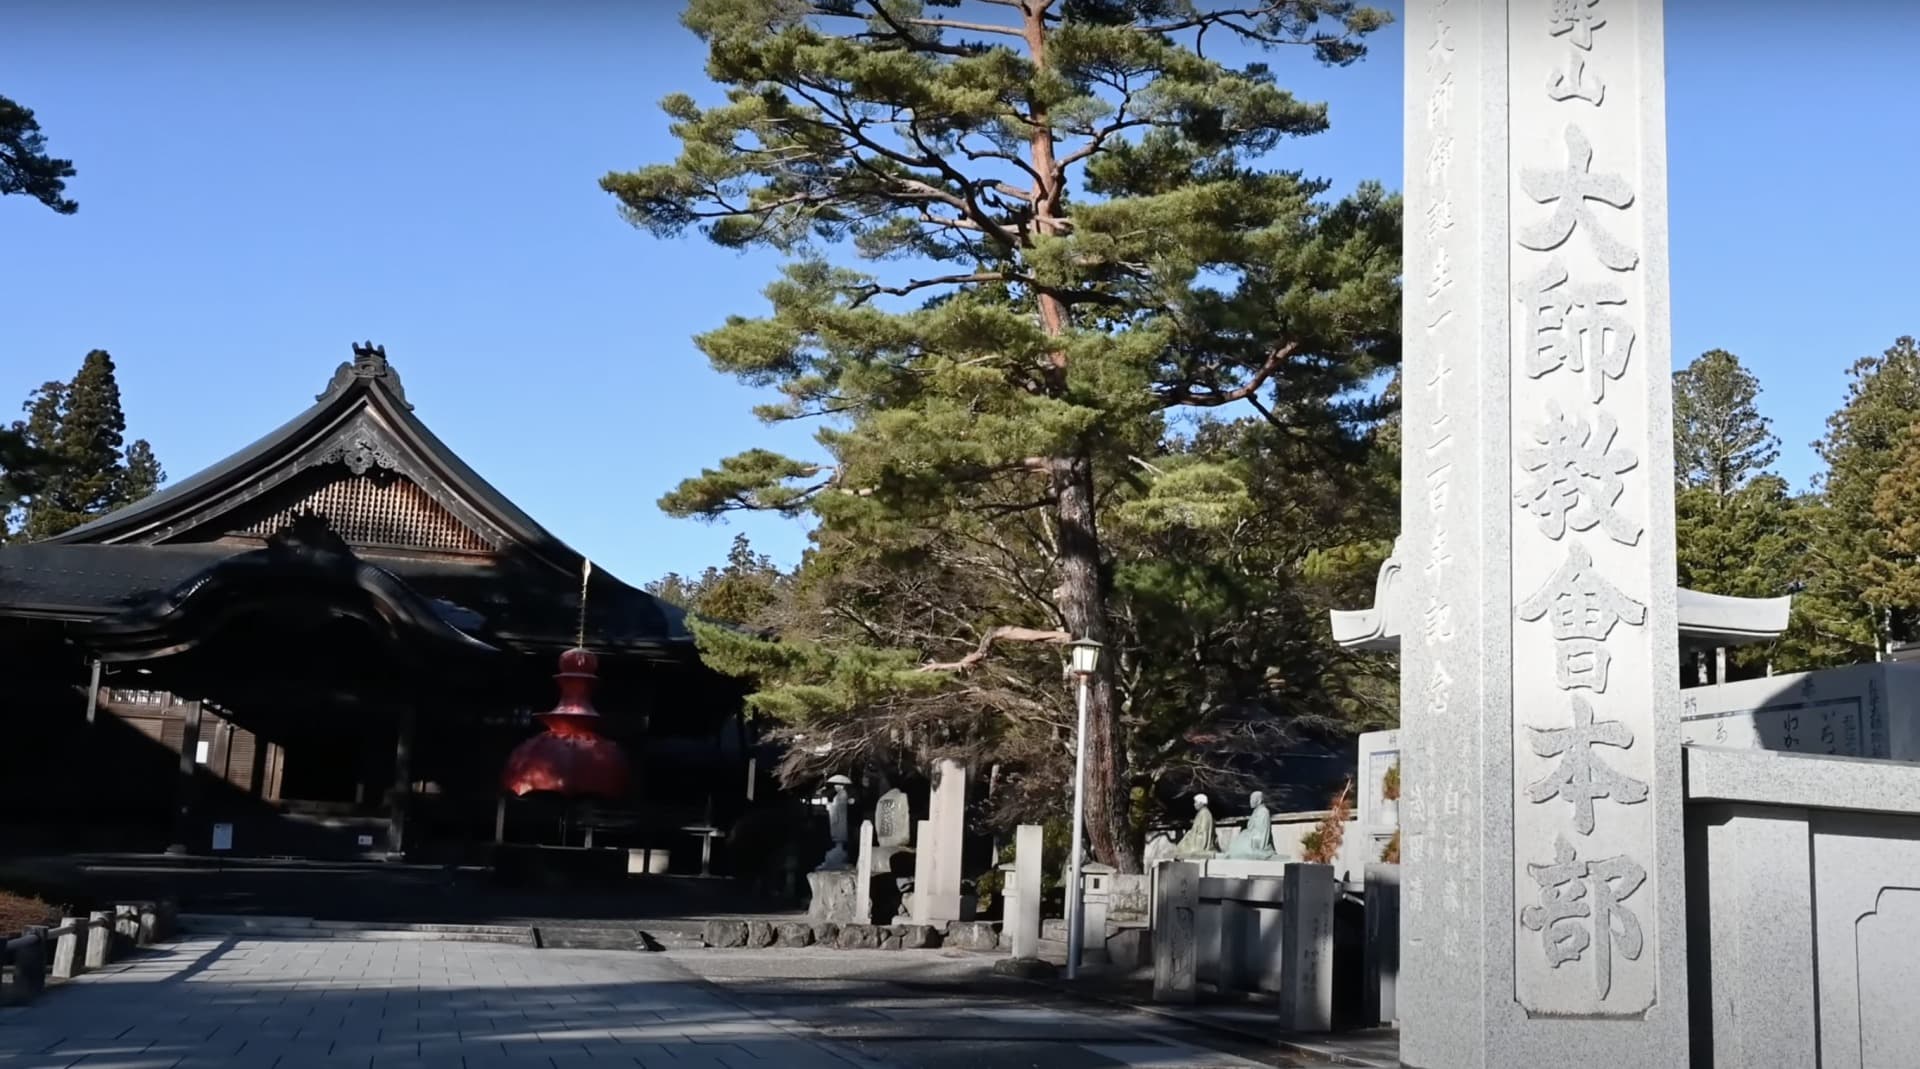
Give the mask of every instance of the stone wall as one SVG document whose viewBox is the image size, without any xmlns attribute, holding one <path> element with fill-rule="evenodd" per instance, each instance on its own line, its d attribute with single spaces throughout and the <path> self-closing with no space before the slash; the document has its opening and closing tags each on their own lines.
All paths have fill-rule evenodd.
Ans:
<svg viewBox="0 0 1920 1069">
<path fill-rule="evenodd" d="M 1920 1018 L 1912 1010 L 1913 961 L 1920 955 L 1920 764 L 1689 746 L 1686 752 L 1688 899 L 1694 1064 L 1730 1069 L 1843 1068 L 1911 1065 L 1920 1046 Z"/>
</svg>

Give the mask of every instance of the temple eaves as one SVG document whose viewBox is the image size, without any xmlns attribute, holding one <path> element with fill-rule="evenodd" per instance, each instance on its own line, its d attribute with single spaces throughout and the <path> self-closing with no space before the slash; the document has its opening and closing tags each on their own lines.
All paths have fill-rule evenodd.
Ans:
<svg viewBox="0 0 1920 1069">
<path fill-rule="evenodd" d="M 1684 644 L 1711 647 L 1742 645 L 1773 641 L 1787 628 L 1792 602 L 1791 595 L 1767 599 L 1734 597 L 1676 588 L 1680 638 Z M 1379 568 L 1373 606 L 1360 610 L 1331 610 L 1329 614 L 1333 638 L 1343 648 L 1373 651 L 1398 652 L 1405 610 L 1400 601 L 1402 567 L 1397 538 L 1394 551 Z"/>
</svg>

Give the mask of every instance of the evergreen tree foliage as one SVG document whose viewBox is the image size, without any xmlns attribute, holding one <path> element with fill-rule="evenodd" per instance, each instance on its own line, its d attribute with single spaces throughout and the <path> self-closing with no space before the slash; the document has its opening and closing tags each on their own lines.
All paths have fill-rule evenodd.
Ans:
<svg viewBox="0 0 1920 1069">
<path fill-rule="evenodd" d="M 1779 457 L 1778 441 L 1757 405 L 1760 383 L 1733 354 L 1715 348 L 1673 374 L 1676 542 L 1679 585 L 1704 592 L 1743 597 L 1777 597 L 1794 590 L 1802 579 L 1808 533 L 1805 512 L 1784 481 L 1768 469 Z M 1744 665 L 1763 663 L 1776 652 L 1768 645 L 1733 650 L 1734 663 Z"/>
<path fill-rule="evenodd" d="M 129 445 L 124 443 L 125 421 L 112 357 L 102 349 L 89 352 L 72 381 L 44 383 L 26 403 L 27 419 L 14 425 L 24 444 L 46 458 L 46 470 L 21 506 L 24 519 L 22 534 L 28 541 L 48 538 L 139 499 L 154 491 L 164 476 L 149 444 L 141 439 Z"/>
<path fill-rule="evenodd" d="M 648 592 L 688 611 L 718 622 L 747 627 L 767 627 L 773 623 L 770 614 L 779 603 L 786 576 L 769 556 L 754 552 L 746 534 L 736 534 L 724 566 L 709 566 L 697 577 L 690 579 L 673 572 L 646 586 Z"/>
<path fill-rule="evenodd" d="M 1806 589 L 1797 599 L 1799 607 L 1793 639 L 1801 652 L 1796 660 L 1807 665 L 1842 664 L 1873 660 L 1889 639 L 1912 637 L 1920 606 L 1893 598 L 1884 565 L 1899 555 L 1875 509 L 1883 478 L 1899 469 L 1901 455 L 1920 407 L 1920 343 L 1905 335 L 1881 354 L 1861 359 L 1852 366 L 1846 402 L 1828 419 L 1828 432 L 1815 446 L 1828 468 L 1821 481 L 1821 502 L 1812 510 L 1809 573 Z M 1898 507 L 1898 495 L 1889 497 L 1882 508 Z"/>
<path fill-rule="evenodd" d="M 19 194 L 32 197 L 61 215 L 77 212 L 77 202 L 65 196 L 65 180 L 77 174 L 71 161 L 47 156 L 45 138 L 33 111 L 0 95 L 0 195 Z"/>
<path fill-rule="evenodd" d="M 1888 470 L 1877 480 L 1873 501 L 1873 517 L 1883 540 L 1879 553 L 1872 559 L 1868 585 L 1864 591 L 1867 603 L 1884 608 L 1909 620 L 1920 614 L 1920 412 L 1897 447 Z M 1894 636 L 1911 639 L 1911 635 Z"/>
<path fill-rule="evenodd" d="M 0 545 L 13 540 L 17 533 L 14 527 L 15 518 L 28 496 L 37 491 L 50 465 L 50 460 L 45 453 L 30 444 L 22 422 L 17 420 L 11 427 L 0 427 Z"/>
<path fill-rule="evenodd" d="M 691 0 L 683 20 L 702 40 L 725 101 L 704 108 L 685 94 L 667 99 L 680 157 L 601 180 L 634 225 L 664 236 L 696 229 L 722 246 L 768 246 L 790 256 L 764 317 L 735 317 L 697 341 L 716 369 L 784 395 L 760 411 L 769 421 L 821 417 L 822 462 L 757 450 L 721 461 L 662 500 L 672 513 L 708 516 L 743 507 L 814 516 L 820 534 L 794 598 L 813 598 L 820 639 L 768 643 L 710 626 L 699 631 L 712 662 L 762 679 L 754 702 L 810 732 L 839 731 L 853 749 L 911 744 L 917 754 L 987 746 L 1034 769 L 1062 747 L 1060 644 L 1084 636 L 1108 645 L 1089 700 L 1089 832 L 1096 855 L 1131 871 L 1140 864 L 1131 807 L 1148 741 L 1136 727 L 1164 711 L 1134 704 L 1131 676 L 1153 670 L 1126 617 L 1134 573 L 1115 539 L 1172 542 L 1231 539 L 1261 506 L 1244 466 L 1176 445 L 1193 416 L 1244 403 L 1273 435 L 1325 441 L 1378 418 L 1367 392 L 1397 360 L 1399 202 L 1372 185 L 1334 201 L 1326 183 L 1265 162 L 1287 140 L 1325 129 L 1326 107 L 1294 99 L 1265 63 L 1226 64 L 1220 50 L 1296 49 L 1329 64 L 1352 63 L 1387 16 L 1347 0 L 1289 0 L 1224 9 L 1164 0 L 995 0 L 962 8 L 955 0 Z M 1186 577 L 1152 576 L 1160 597 L 1208 604 Z"/>
<path fill-rule="evenodd" d="M 1674 452 L 1676 476 L 1681 486 L 1704 488 L 1721 499 L 1730 496 L 1779 459 L 1779 441 L 1756 406 L 1760 385 L 1733 354 L 1717 349 L 1706 352 L 1673 375 Z"/>
</svg>

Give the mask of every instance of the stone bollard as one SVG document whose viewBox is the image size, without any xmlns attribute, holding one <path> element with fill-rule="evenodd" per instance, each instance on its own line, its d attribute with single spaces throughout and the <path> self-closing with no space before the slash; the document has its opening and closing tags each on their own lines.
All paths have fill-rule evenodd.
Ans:
<svg viewBox="0 0 1920 1069">
<path fill-rule="evenodd" d="M 17 1005 L 31 1000 L 45 987 L 45 929 L 36 927 L 6 942 L 0 949 L 0 1005 Z"/>
<path fill-rule="evenodd" d="M 113 939 L 114 945 L 112 956 L 116 960 L 130 954 L 139 944 L 139 905 L 126 903 L 115 905 L 113 924 L 114 935 Z"/>
<path fill-rule="evenodd" d="M 1153 1000 L 1159 1002 L 1195 1002 L 1197 995 L 1197 916 L 1200 866 L 1187 862 L 1168 862 L 1159 866 L 1155 879 L 1156 895 L 1153 918 L 1154 981 Z"/>
<path fill-rule="evenodd" d="M 153 925 L 152 942 L 169 942 L 178 937 L 178 904 L 176 899 L 164 898 L 153 904 Z"/>
<path fill-rule="evenodd" d="M 1279 999 L 1281 1029 L 1296 1032 L 1324 1032 L 1332 1030 L 1333 944 L 1333 913 L 1338 890 L 1331 864 L 1287 863 L 1283 876 L 1283 978 Z"/>
<path fill-rule="evenodd" d="M 1370 863 L 1365 868 L 1365 930 L 1363 1007 L 1366 1025 L 1389 1024 L 1397 1019 L 1397 978 L 1399 957 L 1400 905 L 1400 870 L 1398 864 Z"/>
<path fill-rule="evenodd" d="M 86 970 L 85 955 L 89 932 L 88 920 L 76 917 L 67 919 L 52 932 L 54 940 L 51 975 L 54 979 L 71 980 Z"/>
<path fill-rule="evenodd" d="M 112 945 L 114 937 L 112 913 L 103 911 L 89 912 L 86 923 L 87 935 L 84 944 L 84 969 L 90 970 L 102 968 L 112 960 Z"/>
</svg>

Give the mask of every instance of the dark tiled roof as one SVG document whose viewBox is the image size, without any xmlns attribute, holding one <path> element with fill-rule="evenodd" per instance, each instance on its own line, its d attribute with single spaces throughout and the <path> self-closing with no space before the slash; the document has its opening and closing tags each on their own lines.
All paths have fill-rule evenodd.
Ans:
<svg viewBox="0 0 1920 1069">
<path fill-rule="evenodd" d="M 30 613 L 92 617 L 129 608 L 161 593 L 170 591 L 233 552 L 228 546 L 136 547 L 40 543 L 0 547 L 0 614 Z"/>
<path fill-rule="evenodd" d="M 397 576 L 425 597 L 443 600 L 485 619 L 485 631 L 514 645 L 570 644 L 578 628 L 579 578 L 585 558 L 531 518 L 468 466 L 415 415 L 383 353 L 370 346 L 356 346 L 354 362 L 341 365 L 327 389 L 304 412 L 235 454 L 136 503 L 37 545 L 0 547 L 0 615 L 57 615 L 92 617 L 118 612 L 176 587 L 218 561 L 245 550 L 231 545 L 169 543 L 169 539 L 188 537 L 196 514 L 230 508 L 271 474 L 308 456 L 349 420 L 375 418 L 421 466 L 420 474 L 510 536 L 495 564 L 474 564 L 365 551 L 360 556 Z M 691 650 L 692 639 L 681 610 L 598 570 L 591 579 L 586 630 L 590 643 L 615 649 Z"/>
</svg>

